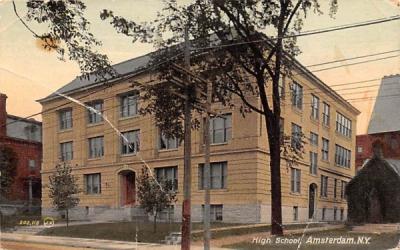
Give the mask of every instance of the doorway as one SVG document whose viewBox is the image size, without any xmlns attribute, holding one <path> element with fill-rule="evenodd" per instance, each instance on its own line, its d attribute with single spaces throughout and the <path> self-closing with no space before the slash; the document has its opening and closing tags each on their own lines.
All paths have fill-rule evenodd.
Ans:
<svg viewBox="0 0 400 250">
<path fill-rule="evenodd" d="M 131 206 L 135 205 L 136 197 L 135 173 L 134 171 L 129 170 L 125 170 L 119 173 L 120 183 L 120 201 L 121 207 L 127 206 Z"/>
<path fill-rule="evenodd" d="M 309 187 L 309 219 L 314 219 L 316 214 L 315 212 L 316 210 L 316 201 L 317 185 L 314 183 L 312 183 Z"/>
</svg>

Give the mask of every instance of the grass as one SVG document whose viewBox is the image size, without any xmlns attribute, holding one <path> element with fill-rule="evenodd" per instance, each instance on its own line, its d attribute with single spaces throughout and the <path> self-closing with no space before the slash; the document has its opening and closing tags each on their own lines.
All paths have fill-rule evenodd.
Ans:
<svg viewBox="0 0 400 250">
<path fill-rule="evenodd" d="M 141 242 L 160 243 L 168 235 L 172 232 L 179 232 L 181 224 L 179 223 L 163 223 L 159 222 L 157 225 L 157 232 L 153 233 L 153 224 L 150 222 L 140 223 L 136 224 L 135 222 L 116 222 L 114 223 L 102 223 L 79 225 L 72 225 L 68 227 L 56 227 L 48 228 L 39 233 L 39 235 L 56 236 L 70 237 L 102 239 L 126 241 L 136 241 Z M 239 224 L 212 223 L 212 228 L 216 228 L 221 227 L 237 225 Z M 193 223 L 192 226 L 193 230 L 198 230 L 202 229 L 202 223 Z"/>
<path fill-rule="evenodd" d="M 329 250 L 341 250 L 345 249 L 364 250 L 380 250 L 393 248 L 398 244 L 400 237 L 399 233 L 368 234 L 355 233 L 351 233 L 346 229 L 342 229 L 338 230 L 334 230 L 307 234 L 303 237 L 301 249 L 314 250 L 326 249 Z M 276 242 L 277 238 L 267 237 L 264 239 L 270 239 L 273 243 L 265 242 L 263 245 L 261 242 L 257 243 L 253 243 L 251 238 L 249 241 L 236 244 L 223 246 L 223 247 L 237 249 L 256 250 L 267 249 L 284 250 L 297 249 L 299 243 L 283 243 L 277 244 Z M 349 237 L 354 238 L 356 242 L 359 237 L 371 237 L 370 244 L 336 244 L 332 243 L 320 244 L 316 244 L 306 243 L 310 236 L 314 238 L 323 238 L 327 237 L 331 238 L 338 237 Z M 285 239 L 297 239 L 301 238 L 301 235 L 291 235 L 293 236 L 281 237 Z"/>
<path fill-rule="evenodd" d="M 128 241 L 159 243 L 168 235 L 172 232 L 179 232 L 181 224 L 179 223 L 158 223 L 156 233 L 153 232 L 153 224 L 149 222 L 136 224 L 135 222 L 116 222 L 114 223 L 101 223 L 81 225 L 72 225 L 68 227 L 56 227 L 48 228 L 38 234 L 42 235 L 55 236 L 102 239 Z M 239 228 L 227 230 L 212 232 L 212 238 L 215 239 L 235 235 L 242 235 L 260 232 L 267 232 L 270 230 L 270 226 L 259 226 L 261 227 Z M 242 225 L 244 224 L 212 223 L 211 227 L 214 228 L 226 227 Z M 199 241 L 204 237 L 202 232 L 192 233 L 192 239 L 195 241 Z M 192 230 L 202 230 L 203 224 L 201 223 L 192 223 Z M 304 228 L 305 225 L 299 225 L 289 225 L 284 228 L 288 229 L 293 229 Z M 315 226 L 320 226 L 317 223 Z"/>
</svg>

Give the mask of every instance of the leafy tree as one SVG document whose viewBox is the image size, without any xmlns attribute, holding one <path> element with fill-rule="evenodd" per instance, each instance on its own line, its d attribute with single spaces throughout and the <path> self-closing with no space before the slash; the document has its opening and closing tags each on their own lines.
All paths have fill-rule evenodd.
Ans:
<svg viewBox="0 0 400 250">
<path fill-rule="evenodd" d="M 241 113 L 256 112 L 263 115 L 268 138 L 271 179 L 271 202 L 272 234 L 282 234 L 281 187 L 281 156 L 287 157 L 288 151 L 296 159 L 301 153 L 301 147 L 292 147 L 282 144 L 280 133 L 280 123 L 282 99 L 280 93 L 280 84 L 283 78 L 291 80 L 297 63 L 293 58 L 300 53 L 297 43 L 296 34 L 301 31 L 305 20 L 310 11 L 322 15 L 320 0 L 197 0 L 185 5 L 179 5 L 176 0 L 165 0 L 163 8 L 152 22 L 139 23 L 114 14 L 112 10 L 103 10 L 99 16 L 104 20 L 108 20 L 117 31 L 132 38 L 133 42 L 138 41 L 154 44 L 159 51 L 153 54 L 150 69 L 156 69 L 155 79 L 165 83 L 162 87 L 155 84 L 140 87 L 147 93 L 143 96 L 150 103 L 142 112 L 155 114 L 156 123 L 164 131 L 167 136 L 174 135 L 178 137 L 182 136 L 183 100 L 182 96 L 186 88 L 170 82 L 177 77 L 181 79 L 187 74 L 173 65 L 183 63 L 182 44 L 185 26 L 189 31 L 192 42 L 192 73 L 189 84 L 193 94 L 190 98 L 196 111 L 203 112 L 199 107 L 205 98 L 195 94 L 200 86 L 195 86 L 194 81 L 199 78 L 213 82 L 214 96 L 225 105 L 233 105 L 231 97 L 236 96 L 242 100 L 240 107 Z M 44 20 L 52 28 L 62 29 L 62 33 L 50 32 L 52 39 L 60 38 L 66 42 L 71 35 L 83 28 L 65 29 L 62 25 L 63 20 L 53 19 Z M 38 9 L 43 5 L 54 14 L 68 5 L 56 5 L 56 12 L 45 3 L 61 2 L 53 0 L 47 1 L 29 0 L 28 3 L 39 2 L 38 5 L 27 4 L 33 20 L 40 22 Z M 329 15 L 335 14 L 338 6 L 338 0 L 329 0 Z M 92 65 L 90 60 L 80 61 L 75 57 L 71 57 L 79 63 Z M 83 18 L 83 8 L 79 7 L 77 17 Z M 66 1 L 66 3 L 83 5 L 81 1 Z M 194 118 L 193 123 L 194 127 L 198 127 L 199 121 Z M 254 97 L 258 97 L 261 102 L 255 101 Z M 83 69 L 92 69 L 89 65 Z M 95 44 L 89 44 L 88 48 Z"/>
<path fill-rule="evenodd" d="M 13 149 L 3 145 L 0 145 L 0 169 L 1 173 L 0 180 L 0 193 L 1 197 L 0 198 L 7 197 L 10 191 L 10 188 L 14 181 L 16 174 L 16 170 L 18 162 L 18 159 L 16 154 Z"/>
<path fill-rule="evenodd" d="M 256 112 L 264 116 L 268 138 L 271 179 L 271 202 L 272 234 L 282 234 L 281 159 L 283 155 L 289 164 L 295 163 L 302 153 L 303 135 L 296 135 L 289 140 L 283 140 L 280 131 L 281 108 L 282 102 L 280 88 L 283 78 L 289 80 L 293 78 L 297 63 L 294 59 L 300 52 L 295 35 L 301 31 L 307 14 L 311 11 L 322 14 L 320 0 L 248 0 L 244 1 L 230 0 L 198 0 L 186 5 L 180 5 L 174 0 L 166 0 L 164 8 L 152 23 L 137 23 L 116 15 L 111 10 L 104 10 L 101 14 L 101 18 L 109 21 L 119 32 L 144 42 L 152 43 L 161 50 L 153 54 L 153 64 L 160 71 L 155 75 L 158 80 L 170 82 L 175 78 L 182 78 L 185 73 L 170 64 L 184 62 L 181 53 L 185 27 L 189 30 L 192 45 L 191 78 L 212 81 L 215 97 L 225 105 L 233 105 L 233 96 L 239 97 L 242 101 L 240 108 L 243 115 L 248 112 Z M 183 100 L 175 93 L 184 93 L 182 88 L 174 84 L 160 86 L 154 85 L 142 87 L 148 93 L 147 98 L 150 102 L 147 111 L 156 114 L 157 124 L 165 130 L 180 130 L 178 134 L 182 134 L 181 122 L 175 119 L 172 125 L 170 117 L 182 117 Z M 338 6 L 337 0 L 330 0 L 330 15 L 335 14 Z M 195 105 L 205 101 L 201 95 L 193 94 L 192 98 Z M 196 93 L 196 86 L 192 80 L 193 93 Z M 166 60 L 173 63 L 159 64 Z M 254 98 L 259 98 L 261 105 Z"/>
<path fill-rule="evenodd" d="M 66 216 L 67 226 L 68 228 L 69 220 L 69 210 L 75 207 L 79 204 L 80 199 L 76 196 L 80 191 L 77 184 L 78 178 L 72 175 L 72 169 L 69 165 L 65 163 L 61 163 L 56 166 L 56 170 L 49 178 L 49 182 L 48 186 L 49 190 L 49 196 L 52 200 L 53 206 L 55 208 L 59 211 L 65 211 Z"/>
<path fill-rule="evenodd" d="M 168 208 L 172 204 L 176 201 L 176 193 L 174 189 L 174 181 L 164 180 L 157 181 L 153 175 L 149 171 L 147 167 L 143 166 L 141 173 L 137 180 L 138 189 L 137 192 L 140 203 L 140 207 L 144 209 L 147 213 L 152 215 L 154 220 L 153 229 L 156 233 L 157 217 L 160 212 Z"/>
</svg>

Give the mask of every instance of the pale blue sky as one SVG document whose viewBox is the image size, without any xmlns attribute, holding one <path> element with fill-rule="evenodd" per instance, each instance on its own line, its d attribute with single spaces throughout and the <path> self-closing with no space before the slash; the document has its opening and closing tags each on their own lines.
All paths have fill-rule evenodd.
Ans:
<svg viewBox="0 0 400 250">
<path fill-rule="evenodd" d="M 45 52 L 39 49 L 32 36 L 17 19 L 14 15 L 11 2 L 7 0 L 0 0 L 0 91 L 8 95 L 8 112 L 16 115 L 25 116 L 41 111 L 41 107 L 34 100 L 44 97 L 68 82 L 80 73 L 75 63 L 58 61 L 55 53 Z M 400 21 L 396 21 L 377 25 L 299 38 L 299 45 L 303 52 L 299 59 L 303 64 L 307 65 L 339 59 L 392 50 L 400 49 Z M 134 20 L 148 20 L 160 9 L 162 0 L 92 0 L 87 2 L 87 15 L 92 24 L 91 28 L 93 32 L 103 43 L 101 50 L 108 55 L 112 62 L 115 63 L 148 53 L 152 50 L 152 46 L 145 44 L 131 43 L 130 39 L 118 34 L 114 30 L 107 22 L 101 21 L 98 15 L 103 8 L 111 9 L 118 15 L 129 17 Z M 334 20 L 327 15 L 317 16 L 311 13 L 306 21 L 305 30 L 318 29 L 396 15 L 400 14 L 400 9 L 393 0 L 339 0 L 339 10 Z M 379 78 L 387 75 L 400 73 L 400 58 L 396 58 L 316 73 L 328 85 Z M 353 105 L 360 109 L 363 113 L 359 117 L 358 133 L 364 133 L 368 122 L 373 103 L 369 97 L 364 101 L 353 101 Z M 360 89 L 358 94 L 346 94 L 358 91 L 338 91 L 346 99 L 375 96 L 377 88 Z M 25 1 L 17 0 L 17 7 L 23 15 Z M 380 82 L 370 82 L 365 85 L 377 84 Z M 329 0 L 323 0 L 325 5 Z M 32 26 L 35 30 L 40 27 Z"/>
</svg>

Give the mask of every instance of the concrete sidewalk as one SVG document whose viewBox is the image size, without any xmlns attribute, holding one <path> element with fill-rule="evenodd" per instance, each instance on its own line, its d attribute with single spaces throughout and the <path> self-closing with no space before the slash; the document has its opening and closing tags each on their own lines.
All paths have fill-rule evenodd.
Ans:
<svg viewBox="0 0 400 250">
<path fill-rule="evenodd" d="M 37 243 L 55 246 L 54 249 L 58 249 L 56 246 L 64 246 L 80 248 L 100 249 L 105 250 L 133 249 L 156 250 L 179 250 L 181 245 L 168 245 L 145 243 L 141 243 L 121 241 L 106 240 L 90 239 L 78 238 L 64 237 L 42 236 L 21 234 L 11 233 L 1 233 L 0 240 L 3 241 L 19 242 L 32 243 Z M 192 246 L 191 250 L 192 249 L 197 250 L 203 249 L 203 246 Z M 213 248 L 211 249 L 220 250 L 224 250 L 224 248 Z"/>
</svg>

